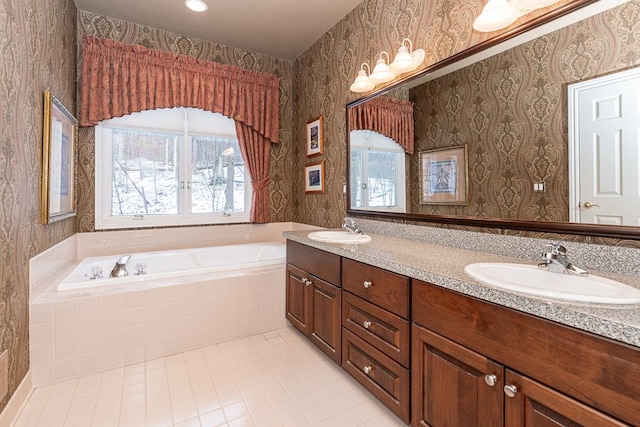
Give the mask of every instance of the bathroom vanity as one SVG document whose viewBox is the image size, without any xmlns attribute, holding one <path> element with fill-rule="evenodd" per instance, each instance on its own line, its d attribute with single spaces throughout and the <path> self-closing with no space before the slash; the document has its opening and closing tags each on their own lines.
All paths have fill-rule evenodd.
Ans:
<svg viewBox="0 0 640 427">
<path fill-rule="evenodd" d="M 367 245 L 341 245 L 310 241 L 304 231 L 285 232 L 288 243 L 287 257 L 290 271 L 287 292 L 287 318 L 404 421 L 415 426 L 473 425 L 512 426 L 573 425 L 596 426 L 640 425 L 640 305 L 611 307 L 548 301 L 483 285 L 463 274 L 464 265 L 476 262 L 527 262 L 526 260 L 378 235 Z M 331 281 L 331 296 L 322 298 L 332 303 L 302 304 L 298 285 L 304 277 L 314 283 L 303 288 L 312 288 L 318 278 Z M 298 319 L 305 316 L 303 306 L 313 307 L 313 326 L 304 328 Z M 301 273 L 301 257 L 314 264 Z M 331 271 L 334 278 L 320 277 Z M 337 343 L 342 342 L 341 355 Z"/>
</svg>

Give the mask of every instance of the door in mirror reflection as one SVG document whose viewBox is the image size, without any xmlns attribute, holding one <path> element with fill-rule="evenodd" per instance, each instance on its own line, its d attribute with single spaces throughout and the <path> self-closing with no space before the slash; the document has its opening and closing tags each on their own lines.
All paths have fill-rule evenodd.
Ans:
<svg viewBox="0 0 640 427">
<path fill-rule="evenodd" d="M 374 131 L 366 130 L 356 130 L 350 132 L 350 205 L 352 209 L 358 209 L 397 212 L 406 212 L 405 165 L 405 152 L 403 148 L 391 139 Z"/>
</svg>

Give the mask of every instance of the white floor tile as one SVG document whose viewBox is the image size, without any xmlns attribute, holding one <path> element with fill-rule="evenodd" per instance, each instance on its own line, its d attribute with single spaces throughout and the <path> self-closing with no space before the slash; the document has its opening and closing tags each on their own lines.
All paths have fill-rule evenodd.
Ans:
<svg viewBox="0 0 640 427">
<path fill-rule="evenodd" d="M 389 427 L 405 425 L 349 376 L 290 326 L 273 331 L 190 351 L 85 376 L 34 390 L 14 427 L 129 427 L 221 426 L 232 427 L 347 427 L 356 426 Z"/>
</svg>

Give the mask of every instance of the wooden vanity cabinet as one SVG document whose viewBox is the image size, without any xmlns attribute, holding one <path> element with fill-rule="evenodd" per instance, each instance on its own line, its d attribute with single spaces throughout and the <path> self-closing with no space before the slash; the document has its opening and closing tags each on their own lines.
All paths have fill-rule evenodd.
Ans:
<svg viewBox="0 0 640 427">
<path fill-rule="evenodd" d="M 308 336 L 313 343 L 337 363 L 341 364 L 342 347 L 341 342 L 341 308 L 342 296 L 340 286 L 340 277 L 341 266 L 340 257 L 326 252 L 291 241 L 287 241 L 286 317 L 292 325 Z"/>
<path fill-rule="evenodd" d="M 640 349 L 524 313 L 464 295 L 414 279 L 412 289 L 412 425 L 437 427 L 453 425 L 530 426 L 640 426 Z"/>
<path fill-rule="evenodd" d="M 410 278 L 349 259 L 342 259 L 343 306 L 342 323 L 343 327 L 342 338 L 342 366 L 348 372 L 402 420 L 408 424 L 410 415 L 410 324 L 408 319 L 410 312 L 409 296 L 410 288 Z"/>
</svg>

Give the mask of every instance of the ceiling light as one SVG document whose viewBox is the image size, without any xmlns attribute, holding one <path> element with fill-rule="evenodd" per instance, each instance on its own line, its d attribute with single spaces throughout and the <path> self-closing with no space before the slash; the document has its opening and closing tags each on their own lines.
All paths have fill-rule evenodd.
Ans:
<svg viewBox="0 0 640 427">
<path fill-rule="evenodd" d="M 370 80 L 369 76 L 363 67 L 366 66 L 369 70 L 370 73 L 370 68 L 367 63 L 363 63 L 353 84 L 349 87 L 352 92 L 362 93 L 360 92 L 367 92 L 371 90 L 375 87 L 375 83 Z"/>
<path fill-rule="evenodd" d="M 369 77 L 369 79 L 375 83 L 382 83 L 387 82 L 393 80 L 397 75 L 391 71 L 388 64 L 389 60 L 389 56 L 386 51 L 381 52 L 379 57 L 374 68 Z M 383 57 L 383 53 L 387 58 L 386 62 Z"/>
<path fill-rule="evenodd" d="M 191 10 L 197 12 L 203 12 L 207 10 L 208 8 L 207 4 L 202 0 L 185 0 L 185 5 Z"/>
<path fill-rule="evenodd" d="M 389 67 L 391 71 L 397 75 L 413 71 L 421 65 L 425 58 L 425 51 L 422 49 L 418 49 L 413 51 L 410 39 L 404 38 L 393 61 Z M 409 44 L 409 48 L 405 45 L 405 41 Z"/>
<path fill-rule="evenodd" d="M 480 15 L 475 20 L 473 24 L 474 29 L 481 32 L 490 32 L 502 29 L 510 25 L 520 17 L 534 10 L 549 6 L 559 1 L 557 0 L 488 0 Z"/>
</svg>

